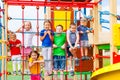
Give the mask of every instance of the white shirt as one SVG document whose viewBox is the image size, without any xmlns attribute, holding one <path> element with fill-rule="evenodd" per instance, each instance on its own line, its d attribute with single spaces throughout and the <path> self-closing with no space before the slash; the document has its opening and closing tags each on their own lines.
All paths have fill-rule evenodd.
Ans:
<svg viewBox="0 0 120 80">
<path fill-rule="evenodd" d="M 31 28 L 29 31 L 24 30 L 25 34 L 24 32 L 24 45 L 25 47 L 29 47 L 32 46 L 32 41 L 34 34 L 30 32 L 33 32 Z M 27 32 L 28 32 L 28 33 L 27 34 Z"/>
</svg>

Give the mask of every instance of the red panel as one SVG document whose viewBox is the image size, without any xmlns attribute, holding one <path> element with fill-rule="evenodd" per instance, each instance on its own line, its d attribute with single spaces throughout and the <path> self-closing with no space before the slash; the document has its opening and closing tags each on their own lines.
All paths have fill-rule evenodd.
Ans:
<svg viewBox="0 0 120 80">
<path fill-rule="evenodd" d="M 48 1 L 48 2 L 45 0 L 46 1 L 34 0 L 5 0 L 6 3 L 8 3 L 8 5 L 19 5 L 32 6 L 50 6 L 54 7 L 58 6 L 63 7 L 78 7 L 82 8 L 80 7 L 89 8 L 93 8 L 94 5 L 98 4 L 98 2 L 87 2 L 89 1 L 85 2 L 74 2 L 74 0 L 71 2 L 70 0 L 69 2 L 58 0 L 60 1 Z"/>
<path fill-rule="evenodd" d="M 119 55 L 115 52 L 113 52 L 113 63 L 117 63 L 120 62 L 120 55 Z"/>
</svg>

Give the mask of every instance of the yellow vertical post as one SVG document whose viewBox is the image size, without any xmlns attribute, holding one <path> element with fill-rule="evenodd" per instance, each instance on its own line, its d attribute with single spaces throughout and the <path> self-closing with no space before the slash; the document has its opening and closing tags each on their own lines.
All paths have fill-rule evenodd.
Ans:
<svg viewBox="0 0 120 80">
<path fill-rule="evenodd" d="M 3 6 L 5 10 L 3 17 L 3 24 L 4 28 L 2 28 L 2 39 L 3 41 L 7 39 L 7 32 L 8 20 L 7 22 L 8 18 L 7 20 L 8 16 L 8 4 L 4 2 L 4 6 Z M 7 80 L 7 76 L 6 72 L 7 72 L 6 59 L 7 57 L 3 58 L 2 59 L 2 71 L 3 75 L 2 76 L 2 80 Z M 8 56 L 6 55 L 7 53 L 7 47 L 5 43 L 2 43 L 2 56 Z"/>
<path fill-rule="evenodd" d="M 101 28 L 100 29 L 99 22 L 99 17 L 98 8 L 99 4 L 97 5 L 95 5 L 93 9 L 93 14 L 94 20 L 93 24 L 94 34 L 93 38 L 95 38 L 93 40 L 94 44 L 98 44 L 99 42 L 99 32 Z M 95 58 L 93 62 L 95 63 L 93 63 L 94 69 L 95 71 L 97 67 L 98 69 L 99 67 L 99 63 L 98 59 Z M 98 49 L 96 45 L 93 47 L 93 55 L 94 57 L 97 53 L 98 55 Z M 98 2 L 98 0 L 94 0 L 94 2 Z"/>
<path fill-rule="evenodd" d="M 113 54 L 111 53 L 116 52 L 117 52 L 117 48 L 113 45 L 113 40 L 112 36 L 111 36 L 110 45 L 110 63 L 113 64 Z M 117 1 L 118 0 L 109 0 L 110 2 L 110 13 L 115 14 L 117 13 L 117 3 L 116 5 Z M 111 35 L 113 34 L 113 23 L 114 25 L 117 21 L 117 18 L 115 16 L 111 15 L 110 16 L 110 26 L 111 30 L 110 31 Z"/>
<path fill-rule="evenodd" d="M 5 3 L 5 14 L 6 12 L 5 17 L 5 40 L 7 40 L 8 36 L 7 37 L 8 24 L 8 5 L 9 4 Z M 5 48 L 6 46 L 4 56 L 9 56 L 8 55 L 7 50 L 7 45 L 5 43 Z M 5 59 L 5 71 L 7 72 L 7 58 L 6 60 L 7 57 Z M 7 74 L 6 75 L 6 79 L 4 80 L 7 80 Z"/>
<path fill-rule="evenodd" d="M 3 75 L 4 71 L 4 58 L 2 58 L 2 71 L 1 69 L 2 75 L 1 80 L 4 80 L 4 73 Z M 2 41 L 2 56 L 4 56 L 4 43 Z M 2 40 L 4 40 L 4 29 L 2 27 Z"/>
</svg>

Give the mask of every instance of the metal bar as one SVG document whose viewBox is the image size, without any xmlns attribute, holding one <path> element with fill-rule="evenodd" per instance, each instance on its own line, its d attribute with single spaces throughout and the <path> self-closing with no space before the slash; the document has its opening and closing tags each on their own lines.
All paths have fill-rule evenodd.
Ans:
<svg viewBox="0 0 120 80">
<path fill-rule="evenodd" d="M 49 2 L 41 1 L 7 1 L 5 2 L 9 4 L 7 5 L 19 5 L 32 6 L 53 6 L 51 7 L 56 6 L 64 7 L 62 6 L 67 7 L 71 7 L 69 6 L 74 7 L 80 7 L 89 8 L 93 8 L 94 4 L 95 6 L 97 2 L 90 2 L 92 3 L 88 2 L 67 2 L 63 1 L 59 2 L 53 1 Z"/>
</svg>

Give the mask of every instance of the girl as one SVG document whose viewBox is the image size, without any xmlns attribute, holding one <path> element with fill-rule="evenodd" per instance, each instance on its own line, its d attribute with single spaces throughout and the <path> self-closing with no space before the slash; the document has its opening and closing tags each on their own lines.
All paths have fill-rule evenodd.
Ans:
<svg viewBox="0 0 120 80">
<path fill-rule="evenodd" d="M 10 48 L 11 55 L 12 59 L 13 71 L 13 75 L 16 75 L 17 74 L 17 70 L 18 70 L 18 74 L 21 74 L 21 52 L 20 51 L 21 41 L 16 38 L 16 34 L 15 33 L 11 33 L 10 36 L 10 38 L 8 42 L 7 43 L 7 44 Z M 18 63 L 18 68 L 16 71 L 16 66 Z"/>
<path fill-rule="evenodd" d="M 45 75 L 47 76 L 52 74 L 52 49 L 53 35 L 53 31 L 51 29 L 51 22 L 48 20 L 44 22 L 44 28 L 45 29 L 41 30 L 40 35 L 40 39 L 42 42 L 42 54 L 44 58 L 45 62 Z"/>
<path fill-rule="evenodd" d="M 41 80 L 40 76 L 40 72 L 41 68 L 40 70 L 40 64 L 42 64 L 44 62 L 42 57 L 40 57 L 37 51 L 31 51 L 29 57 L 29 67 L 31 74 L 31 80 Z"/>
<path fill-rule="evenodd" d="M 28 60 L 28 56 L 29 54 L 32 50 L 31 46 L 32 48 L 32 39 L 34 35 L 35 34 L 31 34 L 32 31 L 33 33 L 31 22 L 29 21 L 25 21 L 23 25 L 24 30 L 23 28 L 22 30 L 22 27 L 17 30 L 16 32 L 26 32 L 24 35 L 24 45 L 22 45 L 22 49 L 21 52 L 24 60 Z M 24 66 L 25 70 L 24 74 L 30 74 L 30 73 L 28 69 L 28 62 L 26 61 L 24 61 Z"/>
</svg>

